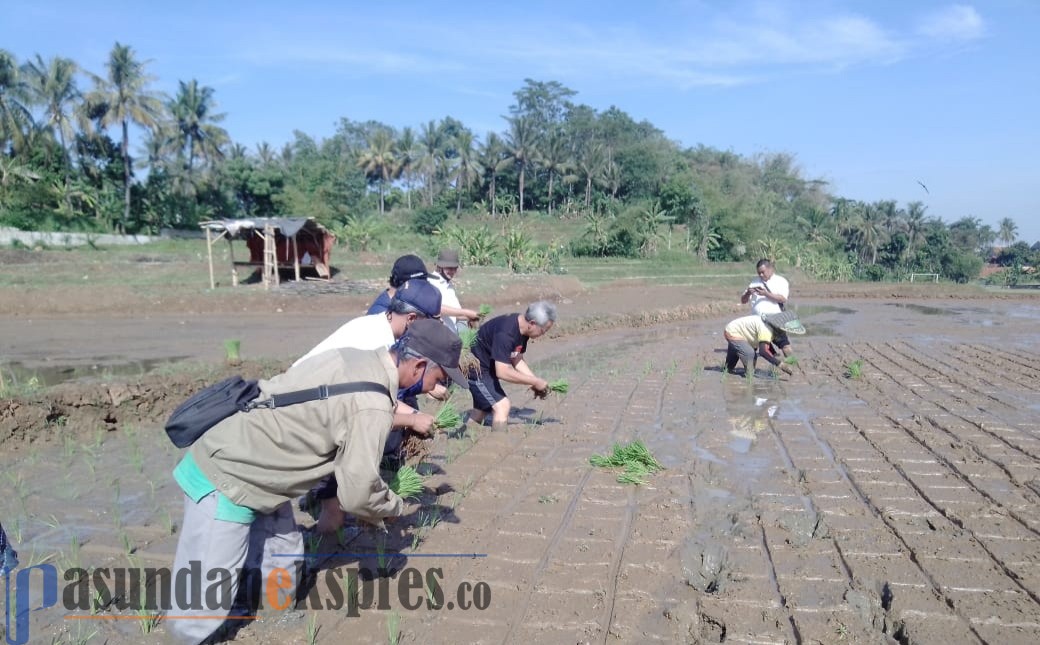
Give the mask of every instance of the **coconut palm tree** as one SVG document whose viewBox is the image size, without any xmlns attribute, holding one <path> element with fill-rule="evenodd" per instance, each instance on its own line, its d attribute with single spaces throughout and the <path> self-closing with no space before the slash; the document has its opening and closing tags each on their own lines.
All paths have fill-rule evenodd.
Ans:
<svg viewBox="0 0 1040 645">
<path fill-rule="evenodd" d="M 905 228 L 908 240 L 904 260 L 908 259 L 913 256 L 916 252 L 926 227 L 925 212 L 927 208 L 922 202 L 918 201 L 908 203 L 906 213 Z"/>
<path fill-rule="evenodd" d="M 28 92 L 25 81 L 21 77 L 19 68 L 13 55 L 0 48 L 0 153 L 6 152 L 9 145 L 13 144 L 15 148 L 21 147 L 24 142 L 26 133 L 32 123 L 31 113 L 26 104 Z"/>
<path fill-rule="evenodd" d="M 261 167 L 267 167 L 276 163 L 277 159 L 276 153 L 269 143 L 265 141 L 256 144 L 256 155 Z"/>
<path fill-rule="evenodd" d="M 56 57 L 47 62 L 37 53 L 35 60 L 27 62 L 23 68 L 32 102 L 43 107 L 44 120 L 41 125 L 54 133 L 59 141 L 63 156 L 64 176 L 63 181 L 66 211 L 71 213 L 70 168 L 71 164 L 68 143 L 75 135 L 73 116 L 74 104 L 80 99 L 81 94 L 76 85 L 75 76 L 79 68 L 71 59 Z"/>
<path fill-rule="evenodd" d="M 545 143 L 538 161 L 540 166 L 548 173 L 548 186 L 547 190 L 548 202 L 548 213 L 552 215 L 554 202 L 554 178 L 559 177 L 566 177 L 571 172 L 573 165 L 571 152 L 562 133 L 557 131 L 552 133 Z"/>
<path fill-rule="evenodd" d="M 422 126 L 419 138 L 420 154 L 417 164 L 418 170 L 424 180 L 426 192 L 425 198 L 426 204 L 432 204 L 435 194 L 436 180 L 438 175 L 441 171 L 446 158 L 445 152 L 446 144 L 443 127 L 432 120 Z"/>
<path fill-rule="evenodd" d="M 396 176 L 404 180 L 407 209 L 412 210 L 412 180 L 414 175 L 416 162 L 416 149 L 417 143 L 414 129 L 406 126 L 402 130 L 400 135 L 395 144 L 395 157 L 397 161 Z"/>
<path fill-rule="evenodd" d="M 998 224 L 998 231 L 997 236 L 1005 246 L 1010 246 L 1017 238 L 1017 225 L 1011 218 L 1005 217 L 1000 220 Z"/>
<path fill-rule="evenodd" d="M 381 215 L 385 212 L 384 199 L 386 183 L 394 178 L 396 164 L 394 156 L 394 141 L 392 133 L 384 128 L 378 128 L 371 133 L 367 139 L 368 147 L 358 158 L 357 166 L 362 169 L 369 181 L 377 181 L 379 188 L 379 211 Z"/>
<path fill-rule="evenodd" d="M 452 178 L 455 183 L 455 187 L 457 200 L 456 213 L 461 211 L 461 192 L 463 188 L 468 190 L 481 175 L 483 170 L 478 157 L 478 153 L 473 134 L 467 130 L 461 130 L 455 137 L 455 149 L 456 153 L 454 170 Z"/>
<path fill-rule="evenodd" d="M 487 136 L 484 144 L 481 148 L 479 158 L 481 165 L 485 170 L 485 174 L 488 184 L 488 188 L 492 217 L 496 217 L 496 184 L 497 176 L 505 154 L 505 145 L 499 136 L 492 131 Z"/>
<path fill-rule="evenodd" d="M 601 181 L 607 166 L 607 156 L 604 147 L 598 143 L 593 143 L 587 147 L 579 157 L 575 167 L 578 177 L 585 182 L 585 207 L 589 208 L 591 201 L 591 195 L 592 185 Z"/>
<path fill-rule="evenodd" d="M 527 170 L 539 156 L 538 149 L 538 134 L 535 130 L 529 118 L 520 116 L 507 119 L 510 125 L 510 130 L 506 135 L 505 144 L 506 160 L 516 166 L 519 171 L 518 181 L 519 193 L 519 213 L 523 215 L 524 205 L 525 175 Z"/>
<path fill-rule="evenodd" d="M 163 109 L 162 96 L 147 89 L 148 84 L 154 79 L 144 71 L 147 61 L 140 61 L 131 47 L 116 42 L 106 63 L 106 78 L 97 78 L 98 85 L 95 89 L 93 103 L 105 106 L 99 124 L 105 128 L 118 124 L 121 129 L 121 152 L 124 168 L 124 210 L 120 228 L 124 230 L 130 219 L 131 173 L 131 159 L 129 153 L 129 127 L 131 123 L 147 129 L 155 129 L 158 125 Z"/>
<path fill-rule="evenodd" d="M 225 119 L 226 113 L 215 113 L 214 88 L 199 85 L 196 79 L 186 82 L 180 81 L 176 97 L 168 103 L 169 111 L 175 122 L 175 144 L 186 160 L 186 170 L 190 182 L 192 178 L 196 156 L 208 161 L 224 157 L 221 148 L 231 140 L 225 130 L 217 124 Z"/>
</svg>

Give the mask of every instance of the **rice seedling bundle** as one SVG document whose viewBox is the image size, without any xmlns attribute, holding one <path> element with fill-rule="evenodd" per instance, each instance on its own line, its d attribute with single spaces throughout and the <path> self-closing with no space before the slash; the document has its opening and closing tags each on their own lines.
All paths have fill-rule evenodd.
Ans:
<svg viewBox="0 0 1040 645">
<path fill-rule="evenodd" d="M 491 314 L 493 310 L 491 306 L 486 304 L 481 304 L 478 309 L 478 315 L 481 319 L 485 318 Z"/>
<path fill-rule="evenodd" d="M 413 467 L 406 465 L 398 469 L 393 478 L 389 484 L 391 490 L 404 499 L 411 499 L 418 498 L 424 488 L 422 478 Z"/>
<path fill-rule="evenodd" d="M 462 417 L 450 400 L 442 405 L 434 419 L 434 426 L 438 429 L 451 429 L 459 427 L 462 423 Z"/>
<path fill-rule="evenodd" d="M 617 482 L 622 483 L 629 483 L 637 485 L 646 485 L 646 476 L 661 471 L 663 467 L 641 441 L 636 440 L 626 445 L 615 443 L 613 447 L 613 452 L 609 455 L 592 455 L 589 460 L 593 466 L 608 468 L 624 468 L 623 472 L 618 475 Z"/>
<path fill-rule="evenodd" d="M 459 336 L 462 343 L 462 349 L 464 352 L 470 350 L 474 344 L 477 336 L 478 331 L 476 329 L 464 328 L 459 331 Z"/>
<path fill-rule="evenodd" d="M 563 379 L 558 379 L 549 383 L 548 386 L 549 391 L 555 393 L 562 394 L 566 394 L 569 389 L 569 384 L 567 380 Z"/>
</svg>

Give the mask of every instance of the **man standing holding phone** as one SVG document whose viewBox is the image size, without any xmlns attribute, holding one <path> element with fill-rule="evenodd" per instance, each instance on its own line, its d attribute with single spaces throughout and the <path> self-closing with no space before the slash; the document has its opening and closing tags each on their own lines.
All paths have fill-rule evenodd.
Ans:
<svg viewBox="0 0 1040 645">
<path fill-rule="evenodd" d="M 781 313 L 785 308 L 789 295 L 789 283 L 785 278 L 776 273 L 772 262 L 767 259 L 762 259 L 757 262 L 756 268 L 758 277 L 752 281 L 742 294 L 740 302 L 745 305 L 750 302 L 753 315 L 763 316 Z M 774 344 L 781 349 L 785 356 L 791 356 L 790 342 L 785 332 L 781 331 L 774 335 Z"/>
</svg>

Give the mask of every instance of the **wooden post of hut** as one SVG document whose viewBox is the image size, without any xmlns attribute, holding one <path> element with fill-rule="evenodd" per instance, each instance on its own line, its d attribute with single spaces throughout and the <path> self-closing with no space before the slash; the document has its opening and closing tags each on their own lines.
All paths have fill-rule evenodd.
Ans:
<svg viewBox="0 0 1040 645">
<path fill-rule="evenodd" d="M 213 243 L 211 229 L 208 227 L 205 228 L 208 254 L 209 275 L 210 281 L 210 286 L 211 290 L 215 289 L 215 283 L 213 263 L 212 245 Z"/>
</svg>

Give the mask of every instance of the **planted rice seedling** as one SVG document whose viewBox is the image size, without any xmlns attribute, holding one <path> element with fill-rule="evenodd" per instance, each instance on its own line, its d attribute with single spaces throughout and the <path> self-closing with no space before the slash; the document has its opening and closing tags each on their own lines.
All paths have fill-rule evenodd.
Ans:
<svg viewBox="0 0 1040 645">
<path fill-rule="evenodd" d="M 859 379 L 862 375 L 863 359 L 856 359 L 845 366 L 846 370 L 845 377 L 852 379 Z"/>
<path fill-rule="evenodd" d="M 388 643 L 391 645 L 398 645 L 401 636 L 400 629 L 400 613 L 396 611 L 391 611 L 387 619 Z"/>
<path fill-rule="evenodd" d="M 788 365 L 795 366 L 799 364 L 798 358 L 795 356 L 787 356 L 783 362 Z"/>
<path fill-rule="evenodd" d="M 317 613 L 311 613 L 307 626 L 306 637 L 308 645 L 314 645 L 317 639 L 317 635 L 320 630 L 317 624 Z"/>
<path fill-rule="evenodd" d="M 550 392 L 561 394 L 567 394 L 569 387 L 569 382 L 565 379 L 558 379 L 553 381 L 549 382 L 548 387 Z"/>
<path fill-rule="evenodd" d="M 608 468 L 624 468 L 623 472 L 618 475 L 617 482 L 622 483 L 628 483 L 638 485 L 647 485 L 646 476 L 664 470 L 662 466 L 639 439 L 625 445 L 615 443 L 611 455 L 592 455 L 589 460 L 593 466 Z"/>
<path fill-rule="evenodd" d="M 234 365 L 240 363 L 240 349 L 241 341 L 237 339 L 224 340 L 224 347 L 226 355 L 226 361 L 230 364 Z"/>
<path fill-rule="evenodd" d="M 423 479 L 416 471 L 413 467 L 406 465 L 398 469 L 393 478 L 389 484 L 390 489 L 404 499 L 418 498 L 424 488 L 423 483 Z"/>
</svg>

